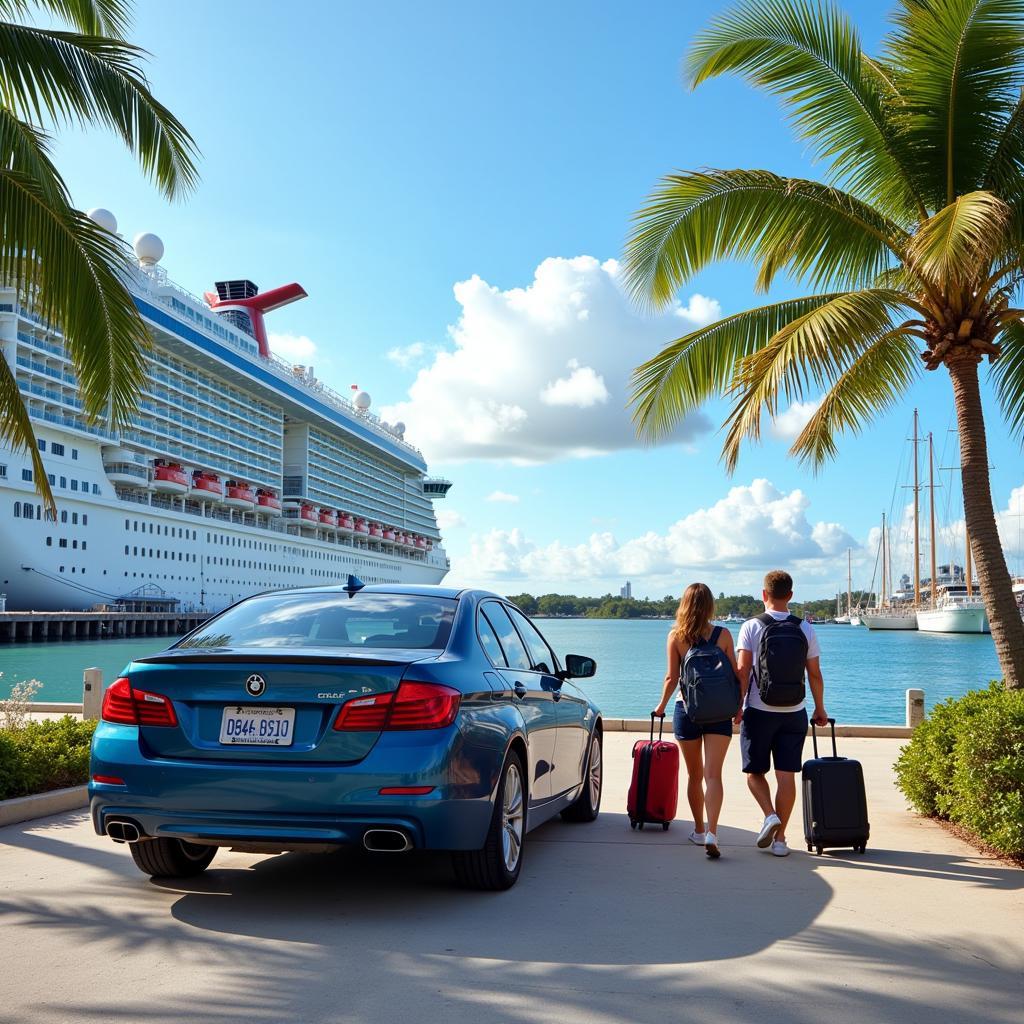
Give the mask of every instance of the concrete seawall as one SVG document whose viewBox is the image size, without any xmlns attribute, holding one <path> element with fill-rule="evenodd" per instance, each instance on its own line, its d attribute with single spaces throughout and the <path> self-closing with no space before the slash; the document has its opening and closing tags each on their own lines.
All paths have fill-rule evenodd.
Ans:
<svg viewBox="0 0 1024 1024">
<path fill-rule="evenodd" d="M 137 636 L 177 636 L 199 625 L 210 616 L 205 612 L 141 612 L 104 610 L 73 612 L 8 611 L 0 612 L 0 642 L 19 643 L 114 638 Z"/>
</svg>

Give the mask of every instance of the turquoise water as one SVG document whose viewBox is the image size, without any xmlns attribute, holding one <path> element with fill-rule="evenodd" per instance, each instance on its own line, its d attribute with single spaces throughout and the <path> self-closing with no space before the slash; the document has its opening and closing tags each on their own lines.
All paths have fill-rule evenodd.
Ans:
<svg viewBox="0 0 1024 1024">
<path fill-rule="evenodd" d="M 840 723 L 902 724 L 907 687 L 923 688 L 928 708 L 938 701 L 985 684 L 1000 673 L 991 637 L 924 634 L 913 632 L 871 632 L 864 628 L 822 625 L 817 630 L 821 645 L 827 709 Z M 570 652 L 592 656 L 598 661 L 598 675 L 584 686 L 609 717 L 645 717 L 658 699 L 665 669 L 664 648 L 669 622 L 646 620 L 548 620 L 538 622 L 560 656 Z M 162 637 L 120 640 L 0 646 L 0 696 L 6 696 L 12 683 L 28 678 L 38 678 L 45 684 L 36 699 L 54 702 L 81 700 L 82 669 L 93 666 L 101 668 L 107 683 L 116 677 L 130 659 L 163 649 L 170 641 Z"/>
</svg>

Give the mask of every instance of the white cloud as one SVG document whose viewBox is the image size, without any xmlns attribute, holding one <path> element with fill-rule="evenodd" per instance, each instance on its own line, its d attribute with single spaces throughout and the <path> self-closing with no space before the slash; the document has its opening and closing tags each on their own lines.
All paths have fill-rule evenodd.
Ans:
<svg viewBox="0 0 1024 1024">
<path fill-rule="evenodd" d="M 436 518 L 439 529 L 444 532 L 463 527 L 467 524 L 464 518 L 458 511 L 445 508 L 436 510 Z"/>
<path fill-rule="evenodd" d="M 542 261 L 527 287 L 502 290 L 476 276 L 455 285 L 454 295 L 462 310 L 456 324 L 449 329 L 451 347 L 434 352 L 430 364 L 420 369 L 405 401 L 381 409 L 384 419 L 405 421 L 409 439 L 423 449 L 430 460 L 495 459 L 506 458 L 520 462 L 542 462 L 566 456 L 596 454 L 640 446 L 628 406 L 630 376 L 633 368 L 677 336 L 720 315 L 718 302 L 698 294 L 656 316 L 642 316 L 620 286 L 618 263 L 582 256 L 571 259 L 551 258 Z M 705 415 L 690 415 L 670 440 L 689 441 L 712 427 Z"/>
<path fill-rule="evenodd" d="M 748 485 L 732 487 L 727 495 L 708 508 L 699 509 L 671 524 L 664 533 L 650 531 L 620 542 L 611 531 L 594 532 L 584 541 L 572 545 L 557 541 L 544 545 L 535 543 L 518 530 L 493 530 L 471 538 L 469 559 L 457 562 L 453 572 L 462 582 L 526 578 L 549 581 L 569 581 L 584 592 L 596 582 L 625 578 L 650 580 L 707 578 L 715 590 L 725 586 L 725 579 L 757 579 L 770 567 L 785 566 L 804 571 L 806 577 L 823 574 L 829 582 L 835 577 L 837 559 L 846 548 L 859 546 L 839 523 L 811 522 L 808 517 L 809 500 L 801 490 L 783 493 L 768 480 L 757 479 Z"/>
<path fill-rule="evenodd" d="M 489 502 L 517 504 L 521 500 L 518 495 L 513 494 L 499 490 L 494 490 L 485 500 Z"/>
<path fill-rule="evenodd" d="M 308 336 L 286 333 L 270 333 L 268 337 L 270 348 L 277 355 L 289 362 L 307 364 L 316 358 L 318 351 L 317 345 Z"/>
<path fill-rule="evenodd" d="M 407 369 L 420 362 L 428 352 L 426 344 L 422 342 L 414 342 L 405 346 L 394 347 L 386 353 L 387 359 L 403 369 Z"/>
<path fill-rule="evenodd" d="M 592 367 L 580 365 L 578 360 L 570 359 L 567 365 L 571 372 L 568 377 L 561 378 L 549 384 L 540 394 L 541 401 L 548 405 L 588 408 L 596 404 L 608 402 L 609 394 L 602 377 Z"/>
<path fill-rule="evenodd" d="M 770 429 L 771 434 L 777 438 L 794 442 L 821 404 L 821 399 L 806 402 L 796 401 L 791 404 L 787 410 L 781 413 L 773 419 Z"/>
</svg>

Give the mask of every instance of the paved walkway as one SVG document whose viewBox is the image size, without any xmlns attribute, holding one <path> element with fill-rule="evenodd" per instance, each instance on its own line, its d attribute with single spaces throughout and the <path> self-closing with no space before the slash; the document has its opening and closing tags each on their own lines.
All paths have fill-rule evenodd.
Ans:
<svg viewBox="0 0 1024 1024">
<path fill-rule="evenodd" d="M 1024 873 L 977 854 L 933 824 L 906 814 L 887 770 L 899 750 L 894 740 L 845 740 L 841 750 L 866 764 L 873 834 L 867 857 L 838 852 L 818 859 L 799 848 L 786 861 L 769 857 L 751 846 L 758 816 L 738 774 L 735 748 L 729 756 L 722 860 L 714 864 L 685 842 L 689 824 L 631 834 L 623 810 L 632 735 L 608 736 L 605 812 L 594 825 L 549 824 L 531 835 L 522 877 L 509 894 L 476 894 L 454 889 L 444 858 L 219 854 L 204 878 L 185 884 L 154 884 L 136 871 L 126 851 L 94 836 L 83 813 L 0 830 L 0 1021 L 9 1024 L 88 1022 L 259 1024 L 265 1022 L 591 1024 L 680 1021 L 698 1024 L 859 1022 L 1019 1024 L 1024 997 Z"/>
</svg>

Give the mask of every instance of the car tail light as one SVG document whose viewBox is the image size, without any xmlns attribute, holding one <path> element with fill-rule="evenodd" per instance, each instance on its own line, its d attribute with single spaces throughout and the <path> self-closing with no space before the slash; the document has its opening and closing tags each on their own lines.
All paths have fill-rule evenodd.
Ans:
<svg viewBox="0 0 1024 1024">
<path fill-rule="evenodd" d="M 133 688 L 128 678 L 120 676 L 107 690 L 104 695 L 101 712 L 101 720 L 112 723 L 151 726 L 174 726 L 178 724 L 173 705 L 169 698 L 159 694 Z"/>
<path fill-rule="evenodd" d="M 409 730 L 443 728 L 448 726 L 455 720 L 462 694 L 455 689 L 438 684 L 403 680 L 397 691 L 386 726 L 387 730 Z"/>
<path fill-rule="evenodd" d="M 426 795 L 432 792 L 436 788 L 433 786 L 392 786 L 382 788 L 378 790 L 379 795 L 414 795 L 419 796 Z"/>
<path fill-rule="evenodd" d="M 344 704 L 337 715 L 333 728 L 339 731 L 378 731 L 444 728 L 453 723 L 462 697 L 458 690 L 438 684 L 403 680 L 395 692 L 357 698 Z"/>
<path fill-rule="evenodd" d="M 353 699 L 344 704 L 337 715 L 333 728 L 337 731 L 380 731 L 384 728 L 394 696 L 393 692 Z"/>
<path fill-rule="evenodd" d="M 91 776 L 93 782 L 102 784 L 115 785 L 125 785 L 125 780 L 119 777 L 95 774 Z"/>
</svg>

